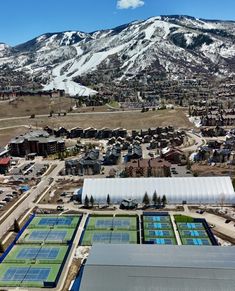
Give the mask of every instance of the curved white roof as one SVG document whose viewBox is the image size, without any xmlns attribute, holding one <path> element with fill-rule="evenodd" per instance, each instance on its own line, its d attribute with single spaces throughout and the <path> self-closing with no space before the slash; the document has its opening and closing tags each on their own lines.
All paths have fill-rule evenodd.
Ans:
<svg viewBox="0 0 235 291">
<path fill-rule="evenodd" d="M 117 178 L 95 179 L 85 179 L 82 194 L 83 202 L 86 195 L 89 197 L 92 195 L 96 202 L 106 202 L 107 196 L 109 193 L 112 203 L 119 203 L 124 199 L 134 199 L 141 203 L 146 191 L 151 199 L 155 189 L 158 195 L 162 196 L 166 195 L 168 202 L 173 204 L 180 203 L 183 201 L 187 201 L 187 203 L 195 204 L 204 203 L 214 204 L 223 202 L 230 204 L 235 204 L 235 195 L 232 183 L 230 177 L 188 177 L 183 178 L 179 177 L 180 178 Z"/>
</svg>

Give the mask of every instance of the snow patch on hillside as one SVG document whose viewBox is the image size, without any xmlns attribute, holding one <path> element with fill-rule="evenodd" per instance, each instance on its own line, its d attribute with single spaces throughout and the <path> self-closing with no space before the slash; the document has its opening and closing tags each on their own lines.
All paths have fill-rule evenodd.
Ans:
<svg viewBox="0 0 235 291">
<path fill-rule="evenodd" d="M 82 85 L 75 83 L 74 81 L 66 80 L 61 81 L 60 79 L 55 79 L 47 85 L 44 86 L 44 91 L 56 89 L 63 90 L 65 91 L 65 93 L 71 96 L 92 96 L 97 94 L 97 92 L 96 91 Z"/>
</svg>

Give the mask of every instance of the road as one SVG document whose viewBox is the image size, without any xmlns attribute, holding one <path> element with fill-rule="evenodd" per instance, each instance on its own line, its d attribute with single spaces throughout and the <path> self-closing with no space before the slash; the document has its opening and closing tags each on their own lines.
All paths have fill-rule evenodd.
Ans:
<svg viewBox="0 0 235 291">
<path fill-rule="evenodd" d="M 67 116 L 71 116 L 88 115 L 100 115 L 117 114 L 121 114 L 132 113 L 138 111 L 140 112 L 142 110 L 128 110 L 124 111 L 114 111 L 92 112 L 87 112 L 67 113 L 66 117 Z M 28 115 L 26 116 L 18 116 L 14 117 L 2 118 L 1 117 L 0 122 L 3 121 L 20 120 L 26 119 L 24 120 L 30 119 L 30 116 Z M 50 117 L 49 116 L 48 114 L 42 114 L 40 115 L 35 115 L 36 118 Z M 61 120 L 63 117 L 64 116 L 61 116 Z"/>
<path fill-rule="evenodd" d="M 206 143 L 206 142 L 205 138 L 204 138 L 197 134 L 195 134 L 191 132 L 187 132 L 187 134 L 190 138 L 194 140 L 194 144 L 188 147 L 180 148 L 184 151 L 189 152 L 195 152 L 198 148 Z"/>
<path fill-rule="evenodd" d="M 56 178 L 59 172 L 63 169 L 64 165 L 64 162 L 59 162 L 56 167 L 49 175 L 42 177 L 42 178 L 41 182 L 37 185 L 35 189 L 33 189 L 33 188 L 22 197 L 22 203 L 18 203 L 20 204 L 12 211 L 12 208 L 7 212 L 3 215 L 5 216 L 0 219 L 6 219 L 1 223 L 0 232 L 0 238 L 4 236 L 13 224 L 15 220 L 19 219 L 22 214 L 27 210 L 30 208 L 35 207 L 33 203 L 36 198 L 43 194 L 46 189 L 48 188 L 51 183 L 51 180 Z"/>
</svg>

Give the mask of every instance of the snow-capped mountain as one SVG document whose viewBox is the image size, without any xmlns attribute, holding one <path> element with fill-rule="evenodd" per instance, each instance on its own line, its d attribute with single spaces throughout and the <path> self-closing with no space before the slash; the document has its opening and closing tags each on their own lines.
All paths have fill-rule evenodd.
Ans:
<svg viewBox="0 0 235 291">
<path fill-rule="evenodd" d="M 76 81 L 87 75 L 106 75 L 107 81 L 114 81 L 127 80 L 143 73 L 151 78 L 151 74 L 168 74 L 169 78 L 189 77 L 196 73 L 202 73 L 209 76 L 227 77 L 235 74 L 235 22 L 198 19 L 186 16 L 160 16 L 151 18 L 144 21 L 137 21 L 109 30 L 104 30 L 88 33 L 73 31 L 58 33 L 47 33 L 25 43 L 12 48 L 4 44 L 0 44 L 0 68 L 5 67 L 18 72 L 22 71 L 43 84 L 45 89 L 50 89 L 54 88 L 63 89 L 71 95 L 86 95 L 92 94 L 96 92 L 80 85 Z"/>
</svg>

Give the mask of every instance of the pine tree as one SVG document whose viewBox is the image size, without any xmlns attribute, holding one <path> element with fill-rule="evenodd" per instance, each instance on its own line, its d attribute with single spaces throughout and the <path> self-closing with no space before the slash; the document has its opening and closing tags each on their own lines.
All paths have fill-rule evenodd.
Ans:
<svg viewBox="0 0 235 291">
<path fill-rule="evenodd" d="M 86 194 L 84 202 L 84 205 L 87 209 L 89 206 L 89 199 L 87 195 Z"/>
<path fill-rule="evenodd" d="M 157 204 L 157 194 L 156 189 L 153 194 L 152 200 L 154 205 L 156 206 Z"/>
<path fill-rule="evenodd" d="M 145 205 L 149 205 L 150 203 L 150 202 L 147 192 L 145 192 L 145 194 L 143 198 L 143 202 Z"/>
<path fill-rule="evenodd" d="M 17 220 L 15 218 L 14 225 L 14 232 L 18 233 L 20 230 L 20 226 Z"/>
<path fill-rule="evenodd" d="M 4 246 L 2 240 L 0 240 L 0 253 L 4 253 L 5 249 L 4 251 Z"/>
<path fill-rule="evenodd" d="M 110 205 L 111 201 L 110 199 L 110 195 L 108 193 L 107 197 L 107 201 L 106 199 L 107 205 Z"/>
<path fill-rule="evenodd" d="M 91 195 L 90 199 L 90 203 L 93 208 L 94 205 L 94 199 L 92 195 Z"/>
<path fill-rule="evenodd" d="M 161 204 L 161 197 L 159 195 L 157 198 L 157 205 L 160 206 Z"/>
<path fill-rule="evenodd" d="M 164 194 L 161 201 L 163 206 L 164 207 L 165 207 L 167 203 L 167 200 L 165 195 Z"/>
</svg>

